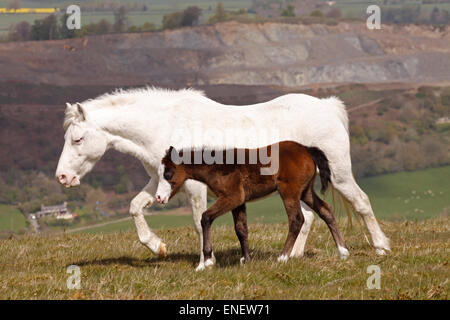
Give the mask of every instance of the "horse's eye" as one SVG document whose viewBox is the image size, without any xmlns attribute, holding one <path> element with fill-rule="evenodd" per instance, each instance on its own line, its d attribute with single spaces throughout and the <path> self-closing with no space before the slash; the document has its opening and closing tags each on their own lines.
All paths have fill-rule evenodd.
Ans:
<svg viewBox="0 0 450 320">
<path fill-rule="evenodd" d="M 83 137 L 80 138 L 73 141 L 75 142 L 73 143 L 77 144 L 81 143 L 81 142 L 83 139 Z"/>
</svg>

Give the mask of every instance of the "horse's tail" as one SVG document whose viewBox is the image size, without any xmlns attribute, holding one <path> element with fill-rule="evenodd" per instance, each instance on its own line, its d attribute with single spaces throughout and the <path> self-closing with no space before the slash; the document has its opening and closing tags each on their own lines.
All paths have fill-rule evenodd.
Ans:
<svg viewBox="0 0 450 320">
<path fill-rule="evenodd" d="M 328 160 L 324 153 L 319 148 L 313 147 L 307 147 L 308 151 L 319 170 L 319 173 L 322 186 L 321 191 L 323 193 L 327 190 L 328 186 L 328 185 L 331 181 L 330 176 L 331 178 L 331 173 L 329 167 Z"/>
</svg>

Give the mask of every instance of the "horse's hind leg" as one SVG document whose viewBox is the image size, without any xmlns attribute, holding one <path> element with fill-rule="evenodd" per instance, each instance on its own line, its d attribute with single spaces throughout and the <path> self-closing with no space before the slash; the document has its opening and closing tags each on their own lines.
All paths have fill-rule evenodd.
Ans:
<svg viewBox="0 0 450 320">
<path fill-rule="evenodd" d="M 302 257 L 304 254 L 305 245 L 314 219 L 314 215 L 312 209 L 302 201 L 300 201 L 302 211 L 304 218 L 304 222 L 298 235 L 291 253 L 290 257 Z"/>
<path fill-rule="evenodd" d="M 352 204 L 354 208 L 362 217 L 371 236 L 373 246 L 375 247 L 377 254 L 383 255 L 385 254 L 385 250 L 390 251 L 389 239 L 385 235 L 381 229 L 377 221 L 373 211 L 368 196 L 359 188 L 351 173 L 351 172 L 344 177 L 334 177 L 332 174 L 331 180 L 334 187 Z"/>
<path fill-rule="evenodd" d="M 340 257 L 345 260 L 348 257 L 349 253 L 348 249 L 347 249 L 342 235 L 339 229 L 332 210 L 329 205 L 317 196 L 313 188 L 313 180 L 310 185 L 303 195 L 302 200 L 307 204 L 314 210 L 315 210 L 319 217 L 325 221 L 333 237 L 337 247 Z"/>
<path fill-rule="evenodd" d="M 250 260 L 249 250 L 248 237 L 247 217 L 246 212 L 246 208 L 245 203 L 232 210 L 233 217 L 234 221 L 235 231 L 238 238 L 240 242 L 242 253 L 241 264 Z"/>
</svg>

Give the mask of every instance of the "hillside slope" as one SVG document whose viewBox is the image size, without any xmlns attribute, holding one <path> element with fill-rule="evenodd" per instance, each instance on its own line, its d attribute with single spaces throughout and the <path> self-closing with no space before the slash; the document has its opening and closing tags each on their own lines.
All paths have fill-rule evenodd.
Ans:
<svg viewBox="0 0 450 320">
<path fill-rule="evenodd" d="M 44 84 L 75 85 L 108 85 L 117 86 L 153 84 L 170 86 L 230 84 L 295 86 L 316 83 L 351 82 L 424 82 L 450 80 L 450 34 L 448 30 L 440 30 L 425 26 L 401 26 L 383 25 L 382 30 L 368 30 L 364 23 L 340 23 L 336 26 L 272 23 L 246 24 L 234 22 L 150 33 L 123 34 L 96 36 L 84 38 L 41 42 L 10 43 L 0 44 L 0 69 L 2 73 L 1 81 L 13 81 Z"/>
</svg>

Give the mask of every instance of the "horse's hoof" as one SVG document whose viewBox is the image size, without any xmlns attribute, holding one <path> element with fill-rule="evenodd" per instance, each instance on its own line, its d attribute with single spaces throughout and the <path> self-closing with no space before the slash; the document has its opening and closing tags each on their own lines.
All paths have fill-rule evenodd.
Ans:
<svg viewBox="0 0 450 320">
<path fill-rule="evenodd" d="M 349 253 L 348 249 L 347 249 L 343 247 L 338 247 L 339 255 L 341 259 L 342 260 L 346 260 L 348 258 L 349 254 Z"/>
<path fill-rule="evenodd" d="M 163 259 L 167 257 L 167 247 L 165 243 L 161 242 L 159 248 L 159 257 Z"/>
<path fill-rule="evenodd" d="M 214 264 L 214 263 L 213 259 L 209 258 L 211 259 L 207 259 L 204 264 L 205 267 L 208 268 L 212 267 Z"/>
<path fill-rule="evenodd" d="M 386 253 L 384 249 L 376 249 L 376 254 L 381 255 L 386 255 Z"/>
<path fill-rule="evenodd" d="M 280 262 L 287 262 L 289 258 L 287 255 L 282 255 L 278 257 L 277 261 Z"/>
</svg>

